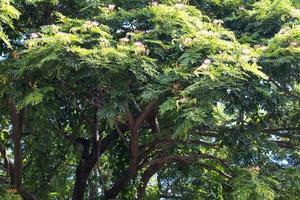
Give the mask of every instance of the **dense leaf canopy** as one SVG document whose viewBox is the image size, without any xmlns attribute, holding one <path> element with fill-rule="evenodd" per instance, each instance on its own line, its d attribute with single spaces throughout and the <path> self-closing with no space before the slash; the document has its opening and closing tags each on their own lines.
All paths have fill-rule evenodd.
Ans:
<svg viewBox="0 0 300 200">
<path fill-rule="evenodd" d="M 299 199 L 300 193 L 300 21 L 300 6 L 298 0 L 163 0 L 159 1 L 133 0 L 70 0 L 32 0 L 18 1 L 0 0 L 0 104 L 0 198 L 9 199 L 125 199 L 205 199 L 268 200 L 283 199 L 290 200 Z"/>
</svg>

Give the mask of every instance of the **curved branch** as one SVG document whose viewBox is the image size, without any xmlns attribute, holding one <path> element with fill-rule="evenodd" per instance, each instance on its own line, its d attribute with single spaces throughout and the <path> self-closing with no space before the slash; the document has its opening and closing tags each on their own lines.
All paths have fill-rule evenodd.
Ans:
<svg viewBox="0 0 300 200">
<path fill-rule="evenodd" d="M 209 143 L 204 141 L 198 140 L 190 140 L 184 141 L 186 140 L 172 139 L 164 139 L 160 140 L 157 140 L 150 143 L 141 148 L 141 149 L 138 160 L 140 161 L 145 158 L 148 154 L 152 152 L 156 149 L 158 145 L 160 146 L 167 147 L 167 145 L 171 145 L 171 147 L 182 144 L 194 144 L 199 145 L 212 147 L 216 147 L 218 144 Z"/>
<path fill-rule="evenodd" d="M 200 158 L 210 158 L 208 159 L 214 158 L 210 155 L 206 154 L 199 155 L 183 156 L 170 156 L 163 158 L 158 159 L 153 162 L 149 166 L 145 171 L 142 176 L 141 181 L 141 183 L 138 189 L 138 199 L 144 199 L 145 194 L 147 185 L 151 177 L 155 174 L 163 167 L 167 164 L 170 163 L 181 163 L 188 164 L 193 163 L 199 161 Z M 225 173 L 217 169 L 212 166 L 205 164 L 199 164 L 206 168 L 210 170 L 216 171 L 218 173 L 226 177 L 227 178 L 232 179 L 232 176 Z"/>
</svg>

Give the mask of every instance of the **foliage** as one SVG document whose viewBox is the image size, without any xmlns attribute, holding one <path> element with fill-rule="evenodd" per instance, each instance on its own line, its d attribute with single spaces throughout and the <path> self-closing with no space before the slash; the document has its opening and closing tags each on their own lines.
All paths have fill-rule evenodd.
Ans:
<svg viewBox="0 0 300 200">
<path fill-rule="evenodd" d="M 17 10 L 10 4 L 10 0 L 1 0 L 0 3 L 0 40 L 2 40 L 6 45 L 10 47 L 10 43 L 5 33 L 5 26 L 10 26 L 8 27 L 13 28 L 13 19 L 18 19 L 20 14 L 18 10 Z"/>
<path fill-rule="evenodd" d="M 300 87 L 299 79 L 300 47 L 299 9 L 297 2 L 289 0 L 199 0 L 125 1 L 113 0 L 57 1 L 33 0 L 19 1 L 15 0 L 13 9 L 7 1 L 0 1 L 4 11 L 0 13 L 0 25 L 7 35 L 2 38 L 8 46 L 8 37 L 13 51 L 2 48 L 2 58 L 0 65 L 0 136 L 1 163 L 0 172 L 9 183 L 11 175 L 5 162 L 16 157 L 16 138 L 11 136 L 19 129 L 21 133 L 23 173 L 22 189 L 39 199 L 158 199 L 235 199 L 239 200 L 256 199 L 297 199 L 300 191 L 299 175 L 300 153 L 299 119 L 300 115 L 299 103 Z M 17 22 L 19 15 L 18 9 L 22 14 Z"/>
</svg>

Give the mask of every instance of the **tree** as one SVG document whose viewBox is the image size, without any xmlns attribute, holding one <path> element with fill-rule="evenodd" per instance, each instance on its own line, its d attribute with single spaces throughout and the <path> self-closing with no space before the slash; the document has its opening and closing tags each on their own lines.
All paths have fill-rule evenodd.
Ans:
<svg viewBox="0 0 300 200">
<path fill-rule="evenodd" d="M 1 0 L 0 3 L 0 12 L 1 10 L 0 17 L 0 38 L 6 45 L 10 47 L 10 43 L 4 31 L 5 30 L 5 26 L 10 26 L 8 27 L 13 28 L 13 21 L 14 19 L 18 19 L 20 14 L 18 10 L 17 10 L 11 5 L 9 0 Z"/>
<path fill-rule="evenodd" d="M 18 51 L 17 56 L 9 56 L 1 63 L 1 98 L 4 102 L 1 125 L 3 138 L 7 138 L 7 131 L 12 123 L 14 136 L 17 130 L 22 131 L 22 151 L 14 156 L 23 154 L 24 188 L 41 199 L 70 198 L 75 199 L 157 199 L 161 198 L 174 199 L 296 199 L 300 191 L 299 180 L 299 96 L 299 46 L 300 42 L 299 11 L 291 1 L 189 1 L 166 1 L 116 1 L 112 3 L 104 1 L 56 2 L 36 1 L 16 2 L 16 6 L 23 14 L 15 26 L 24 31 L 25 42 L 17 45 Z M 38 6 L 44 12 L 33 12 Z M 6 141 L 3 148 L 11 148 Z M 24 19 L 32 19 L 36 20 L 29 23 Z M 74 9 L 81 10 L 77 15 Z M 278 177 L 285 177 L 283 181 Z"/>
</svg>

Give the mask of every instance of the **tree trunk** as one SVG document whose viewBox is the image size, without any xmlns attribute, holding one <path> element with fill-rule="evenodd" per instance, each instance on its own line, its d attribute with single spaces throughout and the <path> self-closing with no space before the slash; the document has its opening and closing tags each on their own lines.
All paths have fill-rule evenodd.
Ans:
<svg viewBox="0 0 300 200">
<path fill-rule="evenodd" d="M 84 193 L 87 180 L 94 167 L 98 161 L 100 155 L 99 153 L 100 147 L 100 143 L 98 143 L 95 148 L 93 148 L 91 153 L 86 157 L 85 156 L 83 152 L 79 165 L 77 166 L 76 173 L 75 183 L 73 191 L 72 200 L 83 200 L 84 196 Z M 83 148 L 87 148 L 90 146 L 86 146 Z M 85 149 L 82 151 L 85 152 Z"/>
<path fill-rule="evenodd" d="M 14 164 L 15 174 L 14 172 L 15 180 L 15 185 L 18 192 L 21 192 L 22 182 L 22 150 L 21 146 L 22 128 L 22 114 L 18 112 L 16 105 L 13 99 L 9 101 L 11 111 L 12 129 L 13 134 L 14 152 Z"/>
<path fill-rule="evenodd" d="M 89 176 L 89 175 L 98 161 L 100 156 L 117 136 L 117 133 L 114 132 L 105 138 L 94 147 L 96 148 L 92 148 L 92 152 L 86 157 L 86 155 L 82 154 L 80 163 L 77 167 L 76 172 L 75 183 L 72 196 L 72 200 L 81 200 L 84 198 L 84 194 L 86 182 Z M 89 146 L 84 146 L 84 148 L 89 148 Z M 87 151 L 83 148 L 83 152 Z"/>
<path fill-rule="evenodd" d="M 132 128 L 131 130 L 130 147 L 130 166 L 130 178 L 133 178 L 135 175 L 137 165 L 138 151 L 138 130 L 136 128 Z"/>
<path fill-rule="evenodd" d="M 97 113 L 98 113 L 99 108 L 97 108 L 94 117 L 94 121 L 91 128 L 92 132 L 92 140 L 93 141 L 84 139 L 78 140 L 77 141 L 81 144 L 83 148 L 80 162 L 76 170 L 76 176 L 75 183 L 73 191 L 72 200 L 83 200 L 84 196 L 85 188 L 87 180 L 94 167 L 98 161 L 99 157 L 100 157 L 101 145 L 100 137 L 99 132 L 99 117 Z M 92 148 L 89 147 L 91 146 L 90 142 L 92 142 Z"/>
<path fill-rule="evenodd" d="M 75 183 L 73 191 L 72 200 L 83 200 L 84 196 L 85 187 L 86 183 L 89 173 L 86 172 L 84 164 L 79 164 L 76 170 L 76 174 Z"/>
</svg>

